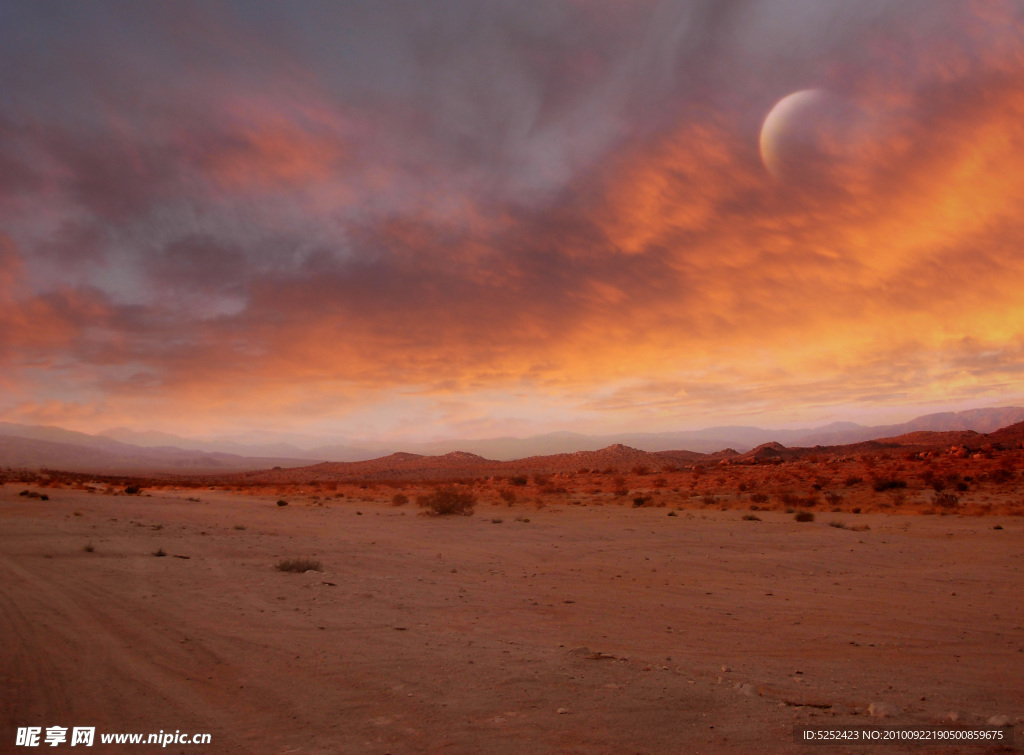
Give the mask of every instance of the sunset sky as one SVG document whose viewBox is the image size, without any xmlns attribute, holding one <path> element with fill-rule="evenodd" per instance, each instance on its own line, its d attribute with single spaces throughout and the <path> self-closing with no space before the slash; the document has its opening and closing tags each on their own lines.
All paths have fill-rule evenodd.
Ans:
<svg viewBox="0 0 1024 755">
<path fill-rule="evenodd" d="M 96 432 L 116 425 L 194 435 L 274 430 L 374 439 L 476 437 L 554 431 L 678 430 L 719 424 L 810 425 L 837 420 L 900 421 L 926 412 L 1024 402 L 1024 10 L 1019 2 L 791 0 L 642 2 L 634 0 L 245 2 L 0 3 L 0 419 Z M 809 89 L 776 111 L 765 134 L 761 127 L 780 99 Z"/>
</svg>

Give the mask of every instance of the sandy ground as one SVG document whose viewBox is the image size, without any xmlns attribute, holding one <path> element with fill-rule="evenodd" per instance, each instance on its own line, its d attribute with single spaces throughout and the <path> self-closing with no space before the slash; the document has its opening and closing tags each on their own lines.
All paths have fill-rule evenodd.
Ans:
<svg viewBox="0 0 1024 755">
<path fill-rule="evenodd" d="M 937 725 L 955 711 L 961 724 L 980 725 L 996 714 L 1010 717 L 1021 740 L 1024 698 L 1024 518 L 823 514 L 813 523 L 798 523 L 782 512 L 756 512 L 762 521 L 744 521 L 739 511 L 678 511 L 605 506 L 479 507 L 473 517 L 431 518 L 381 502 L 295 500 L 280 509 L 275 497 L 203 491 L 157 492 L 138 498 L 49 489 L 50 501 L 25 499 L 9 484 L 0 499 L 0 655 L 4 728 L 0 751 L 30 751 L 13 747 L 16 726 L 94 726 L 105 732 L 211 732 L 212 746 L 169 747 L 168 752 L 267 753 L 539 753 L 878 752 L 877 747 L 795 745 L 793 725 Z M 319 558 L 323 572 L 285 573 L 274 569 L 279 559 Z M 899 709 L 892 719 L 869 717 L 872 702 Z M 959 748 L 895 747 L 883 751 L 954 752 Z M 963 748 L 967 752 L 999 752 L 993 747 Z M 833 520 L 867 529 L 829 527 Z M 119 752 L 153 748 L 121 746 Z"/>
</svg>

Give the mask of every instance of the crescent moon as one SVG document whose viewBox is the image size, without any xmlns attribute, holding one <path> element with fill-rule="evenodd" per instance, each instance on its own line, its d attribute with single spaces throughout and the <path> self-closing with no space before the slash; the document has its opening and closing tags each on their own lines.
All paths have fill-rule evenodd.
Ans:
<svg viewBox="0 0 1024 755">
<path fill-rule="evenodd" d="M 784 142 L 788 133 L 792 132 L 794 123 L 799 120 L 800 113 L 805 112 L 816 106 L 826 98 L 826 93 L 820 89 L 806 89 L 789 94 L 778 101 L 769 112 L 763 123 L 759 141 L 761 157 L 766 168 L 772 176 L 779 180 L 784 180 L 786 173 Z"/>
</svg>

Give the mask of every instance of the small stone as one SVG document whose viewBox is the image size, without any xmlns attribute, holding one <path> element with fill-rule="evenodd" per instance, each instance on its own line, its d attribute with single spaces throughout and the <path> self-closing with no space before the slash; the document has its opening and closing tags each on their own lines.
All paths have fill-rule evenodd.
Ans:
<svg viewBox="0 0 1024 755">
<path fill-rule="evenodd" d="M 1006 715 L 994 715 L 987 720 L 988 726 L 1003 727 L 1009 726 L 1012 724 L 1012 720 Z"/>
<path fill-rule="evenodd" d="M 721 669 L 723 673 L 727 673 L 732 671 L 731 667 L 730 667 L 726 665 L 722 665 Z"/>
<path fill-rule="evenodd" d="M 870 716 L 883 718 L 892 717 L 899 715 L 899 710 L 896 706 L 886 703 L 872 702 L 867 709 Z"/>
<path fill-rule="evenodd" d="M 952 722 L 957 722 L 960 717 L 958 711 L 951 711 L 946 714 L 944 719 Z"/>
<path fill-rule="evenodd" d="M 753 697 L 757 695 L 756 690 L 753 685 L 745 683 L 735 684 L 734 689 L 740 694 L 749 697 Z"/>
<path fill-rule="evenodd" d="M 556 713 L 560 715 L 568 714 L 570 713 L 569 709 L 565 708 L 557 708 Z"/>
<path fill-rule="evenodd" d="M 589 648 L 585 646 L 579 646 L 569 651 L 569 654 L 573 656 L 588 657 L 593 654 Z"/>
</svg>

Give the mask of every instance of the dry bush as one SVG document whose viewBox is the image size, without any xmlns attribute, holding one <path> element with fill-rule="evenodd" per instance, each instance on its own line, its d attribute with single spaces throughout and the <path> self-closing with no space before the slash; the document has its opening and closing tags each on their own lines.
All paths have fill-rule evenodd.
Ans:
<svg viewBox="0 0 1024 755">
<path fill-rule="evenodd" d="M 827 491 L 824 495 L 825 499 L 829 504 L 834 506 L 839 504 L 843 500 L 843 496 L 839 493 L 835 491 Z"/>
<path fill-rule="evenodd" d="M 517 499 L 516 492 L 510 489 L 504 489 L 499 492 L 499 495 L 504 502 L 510 507 L 514 505 Z"/>
<path fill-rule="evenodd" d="M 959 504 L 959 497 L 951 492 L 937 492 L 933 498 L 933 504 L 939 508 L 950 509 L 956 508 Z"/>
<path fill-rule="evenodd" d="M 852 487 L 860 484 L 864 479 L 855 475 L 850 475 L 844 479 L 844 485 L 847 487 Z"/>
<path fill-rule="evenodd" d="M 285 507 L 288 505 L 288 501 L 287 501 L 283 499 L 279 499 L 276 504 L 279 507 Z"/>
<path fill-rule="evenodd" d="M 743 520 L 748 521 L 761 521 L 760 517 L 756 515 L 752 514 L 747 514 L 742 517 Z"/>
<path fill-rule="evenodd" d="M 767 494 L 758 492 L 759 493 L 752 493 L 750 496 L 750 500 L 755 503 L 759 504 L 768 503 L 769 497 Z"/>
<path fill-rule="evenodd" d="M 409 502 L 408 496 L 402 493 L 396 493 L 392 498 L 392 505 L 397 507 L 405 505 Z"/>
<path fill-rule="evenodd" d="M 295 559 L 284 559 L 278 562 L 276 569 L 283 572 L 293 572 L 302 573 L 310 570 L 317 571 L 322 571 L 322 566 L 319 560 L 304 558 L 297 558 Z"/>
<path fill-rule="evenodd" d="M 813 512 L 801 511 L 796 513 L 794 519 L 798 522 L 813 522 L 815 518 Z"/>
<path fill-rule="evenodd" d="M 463 492 L 453 487 L 440 487 L 430 495 L 417 497 L 417 504 L 426 509 L 429 514 L 436 516 L 457 515 L 468 516 L 473 514 L 477 499 L 474 493 L 468 491 Z"/>
<path fill-rule="evenodd" d="M 872 487 L 875 492 L 882 492 L 886 490 L 906 488 L 907 484 L 905 480 L 887 477 L 881 477 L 873 480 Z"/>
</svg>

